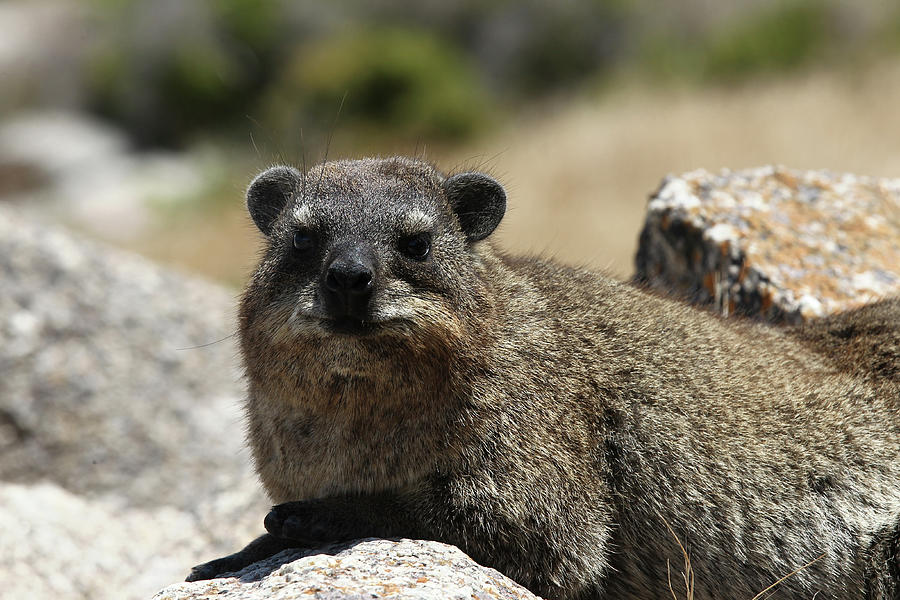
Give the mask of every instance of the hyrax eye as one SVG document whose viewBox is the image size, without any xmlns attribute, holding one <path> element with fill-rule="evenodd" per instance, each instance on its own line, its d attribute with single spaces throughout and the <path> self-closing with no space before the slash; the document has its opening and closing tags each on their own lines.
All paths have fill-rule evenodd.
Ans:
<svg viewBox="0 0 900 600">
<path fill-rule="evenodd" d="M 402 237 L 399 242 L 399 248 L 400 252 L 409 258 L 417 260 L 424 260 L 429 256 L 431 249 L 431 235 L 428 233 L 421 233 Z"/>
<path fill-rule="evenodd" d="M 293 245 L 295 249 L 301 252 L 308 252 L 313 249 L 315 242 L 311 232 L 303 230 L 297 230 L 293 236 Z"/>
</svg>

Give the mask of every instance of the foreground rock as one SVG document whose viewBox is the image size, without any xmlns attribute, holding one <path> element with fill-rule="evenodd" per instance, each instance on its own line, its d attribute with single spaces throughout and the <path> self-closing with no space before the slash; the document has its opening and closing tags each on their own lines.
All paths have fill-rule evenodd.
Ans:
<svg viewBox="0 0 900 600">
<path fill-rule="evenodd" d="M 97 599 L 147 598 L 161 587 L 183 575 L 197 556 L 210 552 L 212 546 L 204 529 L 193 513 L 163 505 L 153 508 L 132 509 L 124 498 L 112 496 L 88 499 L 49 483 L 26 485 L 3 483 L 0 487 L 0 551 L 5 558 L 0 568 L 0 597 L 24 599 L 78 598 Z"/>
<path fill-rule="evenodd" d="M 226 597 L 232 600 L 285 600 L 315 598 L 332 600 L 373 598 L 398 599 L 503 599 L 536 600 L 536 596 L 495 570 L 480 566 L 455 547 L 435 542 L 408 540 L 393 541 L 372 539 L 310 551 L 290 550 L 258 563 L 228 578 L 174 585 L 159 592 L 152 600 L 200 600 Z"/>
<path fill-rule="evenodd" d="M 797 322 L 863 305 L 879 298 L 900 293 L 900 180 L 879 179 L 818 171 L 799 171 L 776 166 L 743 171 L 723 171 L 716 175 L 703 170 L 667 177 L 650 201 L 636 261 L 636 278 L 655 288 L 684 295 L 697 302 L 713 305 L 724 314 L 737 313 L 758 316 L 774 322 Z"/>
<path fill-rule="evenodd" d="M 0 564 L 3 597 L 142 598 L 185 576 L 191 565 L 234 550 L 258 533 L 267 507 L 242 445 L 242 420 L 239 407 L 242 391 L 233 341 L 233 293 L 215 286 L 174 274 L 138 258 L 86 242 L 54 228 L 22 218 L 0 206 L 0 374 L 0 550 L 7 559 Z"/>
</svg>

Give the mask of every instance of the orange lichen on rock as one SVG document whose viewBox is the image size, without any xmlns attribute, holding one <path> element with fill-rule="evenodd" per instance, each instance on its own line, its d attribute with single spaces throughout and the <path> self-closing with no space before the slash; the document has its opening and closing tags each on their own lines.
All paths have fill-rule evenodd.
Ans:
<svg viewBox="0 0 900 600">
<path fill-rule="evenodd" d="M 775 166 L 742 171 L 723 171 L 717 174 L 699 170 L 667 178 L 651 199 L 638 253 L 636 277 L 654 286 L 687 294 L 700 302 L 715 302 L 719 291 L 710 287 L 710 274 L 715 272 L 738 312 L 776 320 L 798 321 L 851 308 L 882 297 L 900 293 L 900 181 L 818 171 L 800 171 Z M 672 256 L 687 250 L 695 268 L 689 273 Z M 683 239 L 688 229 L 700 232 L 689 240 Z"/>
</svg>

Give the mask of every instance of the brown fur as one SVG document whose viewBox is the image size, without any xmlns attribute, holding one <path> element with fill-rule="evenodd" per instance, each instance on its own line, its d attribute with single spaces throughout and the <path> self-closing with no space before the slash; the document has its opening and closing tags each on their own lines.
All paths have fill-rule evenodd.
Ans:
<svg viewBox="0 0 900 600">
<path fill-rule="evenodd" d="M 481 238 L 493 229 L 499 186 L 485 176 L 448 180 L 430 166 L 406 159 L 331 162 L 304 175 L 284 169 L 261 175 L 250 188 L 250 211 L 268 237 L 267 250 L 241 301 L 240 332 L 248 380 L 249 440 L 263 485 L 278 505 L 266 521 L 273 550 L 286 539 L 308 544 L 367 536 L 412 536 L 449 542 L 546 597 L 670 598 L 666 567 L 680 564 L 681 554 L 669 525 L 688 549 L 695 574 L 694 598 L 751 598 L 780 577 L 824 554 L 823 558 L 779 585 L 783 598 L 895 598 L 900 510 L 900 396 L 895 385 L 898 362 L 895 336 L 865 329 L 872 322 L 896 329 L 897 302 L 791 332 L 724 319 L 593 273 L 538 259 L 506 256 Z M 377 258 L 371 309 L 376 328 L 359 335 L 332 332 L 318 302 L 322 270 L 347 239 L 371 249 Z M 412 208 L 435 218 L 429 260 L 414 263 L 396 252 L 398 225 Z M 235 555 L 200 568 L 192 577 L 200 578 L 243 565 L 269 550 Z M 298 258 L 289 241 L 298 227 L 315 231 L 317 254 Z M 831 335 L 846 320 L 857 334 L 848 353 Z M 479 197 L 492 197 L 477 215 Z"/>
<path fill-rule="evenodd" d="M 797 334 L 820 352 L 829 357 L 844 371 L 863 377 L 900 385 L 900 298 L 893 298 L 826 318 L 817 320 L 797 329 Z"/>
</svg>

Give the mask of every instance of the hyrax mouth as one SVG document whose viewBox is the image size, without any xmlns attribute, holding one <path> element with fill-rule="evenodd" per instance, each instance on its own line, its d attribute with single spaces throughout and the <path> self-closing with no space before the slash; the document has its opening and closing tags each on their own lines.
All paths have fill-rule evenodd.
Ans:
<svg viewBox="0 0 900 600">
<path fill-rule="evenodd" d="M 372 333 L 377 329 L 378 325 L 372 322 L 363 320 L 349 316 L 340 317 L 327 319 L 322 322 L 324 327 L 329 333 L 341 335 L 364 336 Z"/>
</svg>

